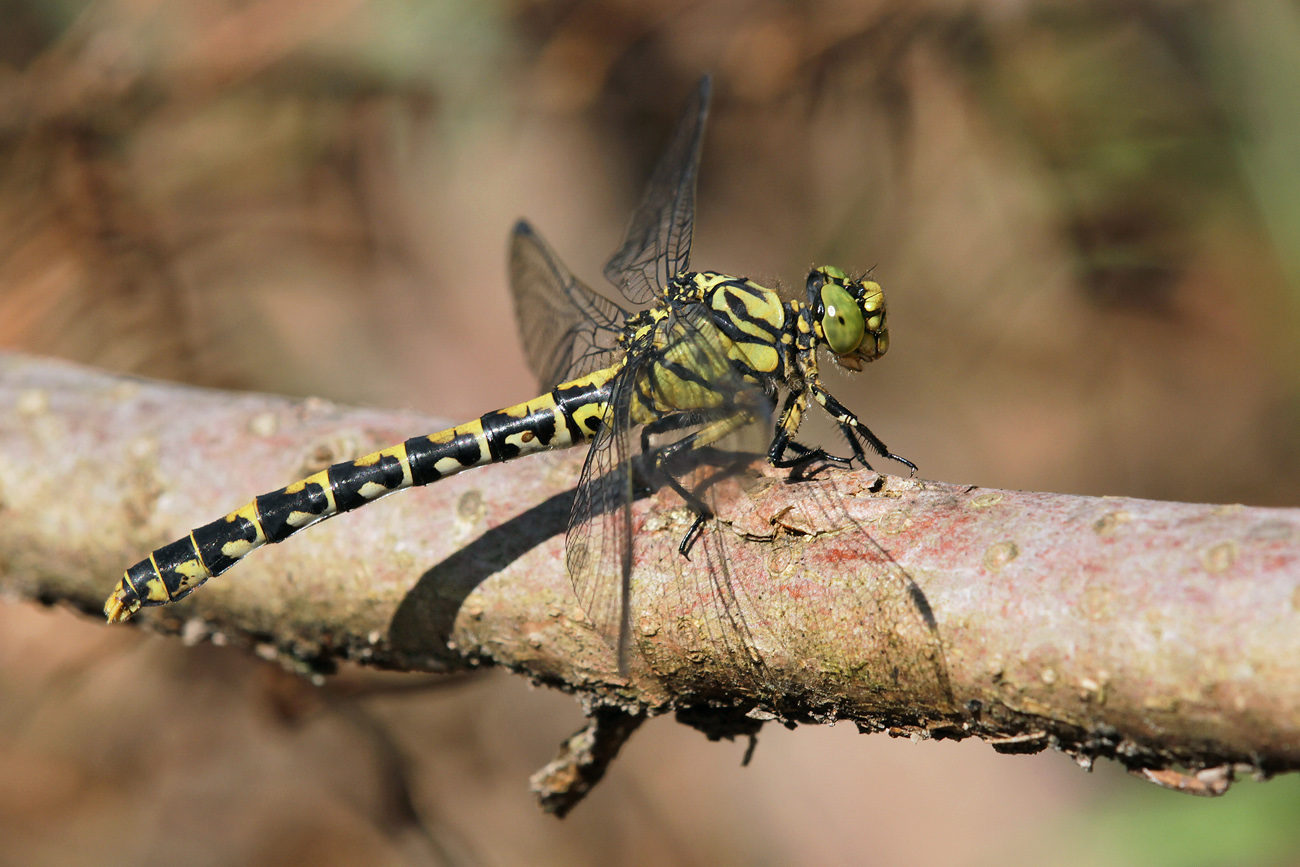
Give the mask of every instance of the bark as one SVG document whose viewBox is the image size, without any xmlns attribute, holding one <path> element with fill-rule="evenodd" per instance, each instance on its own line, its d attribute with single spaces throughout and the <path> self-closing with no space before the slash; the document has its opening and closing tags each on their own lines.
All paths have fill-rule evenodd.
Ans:
<svg viewBox="0 0 1300 867">
<path fill-rule="evenodd" d="M 730 571 L 729 587 L 691 583 L 676 551 L 684 519 L 661 495 L 638 502 L 634 646 L 626 676 L 576 599 L 564 565 L 564 532 L 582 455 L 574 451 L 477 469 L 326 523 L 258 552 L 180 603 L 144 611 L 134 621 L 143 628 L 271 650 L 301 670 L 324 672 L 342 658 L 396 669 L 450 672 L 493 663 L 584 697 L 596 723 L 534 782 L 552 810 L 563 812 L 590 786 L 642 716 L 671 711 L 715 737 L 753 735 L 764 722 L 854 721 L 862 730 L 934 738 L 980 737 L 1005 753 L 1064 750 L 1088 767 L 1096 756 L 1114 758 L 1154 782 L 1201 794 L 1218 794 L 1236 773 L 1271 774 L 1300 767 L 1300 511 L 991 490 L 852 472 L 804 487 L 770 473 L 729 509 L 713 543 Z M 65 604 L 96 617 L 124 568 L 157 547 L 269 490 L 326 466 L 446 425 L 414 413 L 343 408 L 317 400 L 219 392 L 113 376 L 59 362 L 0 354 L 0 589 L 9 596 Z M 811 509 L 809 491 L 835 492 L 836 511 Z"/>
</svg>

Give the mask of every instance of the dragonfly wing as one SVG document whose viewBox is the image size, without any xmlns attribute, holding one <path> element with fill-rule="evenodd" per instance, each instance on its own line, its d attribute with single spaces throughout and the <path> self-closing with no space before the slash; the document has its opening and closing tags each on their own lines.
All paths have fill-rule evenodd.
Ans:
<svg viewBox="0 0 1300 867">
<path fill-rule="evenodd" d="M 875 711 L 906 711 L 919 703 L 937 707 L 954 702 L 937 620 L 922 588 L 878 540 L 907 529 L 898 512 L 886 513 L 866 526 L 849 512 L 858 492 L 853 489 L 854 475 L 828 467 L 814 478 L 776 480 L 771 494 L 779 498 L 772 524 L 774 535 L 762 553 L 767 580 L 781 602 L 768 639 L 781 643 L 779 667 L 774 653 L 767 656 L 769 682 L 778 688 L 786 675 L 815 664 L 819 673 L 846 672 L 872 685 L 868 700 Z M 760 544 L 741 540 L 732 532 L 731 537 L 743 545 Z"/>
<path fill-rule="evenodd" d="M 631 218 L 622 246 L 604 266 L 604 275 L 634 304 L 643 304 L 661 293 L 673 276 L 687 270 L 692 237 L 695 191 L 705 123 L 711 94 L 711 78 L 704 76 L 683 109 L 667 148 L 654 169 L 644 197 Z"/>
<path fill-rule="evenodd" d="M 935 617 L 919 585 L 848 511 L 853 495 L 827 471 L 811 479 L 789 479 L 773 470 L 762 460 L 771 436 L 770 401 L 758 387 L 745 381 L 728 363 L 721 336 L 703 304 L 679 306 L 665 322 L 659 342 L 663 359 L 699 372 L 720 403 L 711 417 L 733 417 L 737 423 L 724 436 L 691 454 L 700 460 L 662 468 L 706 505 L 711 514 L 685 556 L 669 553 L 676 595 L 649 599 L 639 585 L 632 588 L 633 610 L 661 611 L 653 620 L 666 645 L 690 648 L 694 660 L 716 659 L 720 678 L 731 678 L 737 690 L 778 699 L 796 678 L 807 684 L 810 665 L 820 677 L 828 670 L 863 671 L 880 684 L 892 684 L 891 673 L 909 659 L 935 689 L 938 701 L 952 699 Z M 915 697 L 914 691 L 882 686 L 873 700 L 904 706 Z M 656 644 L 647 641 L 642 649 L 656 670 L 674 670 L 655 665 Z M 707 423 L 673 435 L 680 438 L 709 428 Z M 759 505 L 771 496 L 779 497 L 777 506 Z M 686 522 L 667 525 L 679 535 Z M 659 498 L 682 501 L 665 490 Z"/>
<path fill-rule="evenodd" d="M 845 506 L 854 497 L 833 479 L 794 480 L 768 473 L 736 494 L 722 490 L 708 499 L 715 515 L 701 531 L 687 558 L 670 553 L 673 593 L 635 599 L 636 609 L 652 611 L 657 640 L 640 647 L 652 670 L 668 673 L 668 687 L 679 669 L 682 649 L 696 665 L 681 674 L 697 679 L 709 668 L 711 681 L 779 708 L 783 696 L 824 683 L 827 693 L 856 701 L 878 712 L 906 712 L 919 703 L 937 707 L 954 702 L 938 624 L 926 597 L 916 582 Z M 854 698 L 850 684 L 869 684 L 866 694 Z M 681 531 L 669 523 L 670 543 Z M 895 528 L 871 528 L 879 535 Z"/>
<path fill-rule="evenodd" d="M 734 580 L 730 546 L 735 534 L 723 528 L 719 518 L 745 499 L 754 477 L 752 466 L 762 464 L 771 434 L 771 400 L 761 387 L 746 381 L 730 362 L 723 337 L 703 303 L 678 304 L 660 325 L 656 338 L 658 369 L 669 373 L 649 386 L 660 405 L 676 408 L 679 425 L 659 431 L 650 439 L 651 453 L 668 456 L 654 463 L 661 476 L 654 479 L 668 505 L 657 523 L 666 526 L 678 542 L 689 535 L 702 504 L 707 517 L 685 549 L 666 554 L 668 571 L 677 575 L 671 595 L 638 584 L 632 587 L 632 607 L 655 623 L 652 631 L 668 640 L 666 646 L 688 647 L 701 658 L 714 655 L 751 690 L 764 680 L 763 642 L 749 619 L 754 606 L 745 604 L 741 582 Z M 658 648 L 653 641 L 642 648 L 653 667 Z M 696 504 L 684 500 L 677 491 L 685 490 Z"/>
<path fill-rule="evenodd" d="M 509 255 L 510 284 L 528 362 L 543 388 L 548 388 L 611 364 L 627 313 L 621 307 L 588 287 L 572 275 L 532 226 L 520 219 L 511 232 Z"/>
<path fill-rule="evenodd" d="M 618 651 L 619 672 L 627 671 L 630 619 L 630 594 L 632 562 L 632 504 L 635 480 L 628 444 L 632 427 L 630 410 L 637 371 L 632 358 L 611 385 L 610 404 L 605 421 L 592 442 L 577 487 L 566 539 L 566 563 L 577 598 L 599 634 Z"/>
<path fill-rule="evenodd" d="M 667 474 L 705 501 L 732 482 L 733 468 L 761 457 L 769 437 L 770 403 L 760 389 L 743 381 L 726 356 L 722 339 L 705 306 L 697 303 L 676 307 L 629 353 L 627 365 L 612 384 L 607 419 L 591 445 L 576 493 L 567 540 L 567 564 L 578 598 L 598 632 L 618 651 L 621 670 L 625 670 L 630 650 L 632 611 L 643 611 L 641 588 L 631 581 L 636 554 L 636 530 L 632 508 L 638 485 L 657 486 L 667 481 Z M 632 418 L 635 399 L 662 410 L 662 423 L 636 424 Z M 706 573 L 699 580 L 717 582 L 717 592 L 725 592 L 727 581 Z M 677 457 L 660 465 L 653 459 L 674 449 Z M 651 444 L 651 454 L 639 454 L 642 441 Z M 712 610 L 734 611 L 720 600 Z M 688 517 L 680 530 L 684 536 L 691 523 Z"/>
</svg>

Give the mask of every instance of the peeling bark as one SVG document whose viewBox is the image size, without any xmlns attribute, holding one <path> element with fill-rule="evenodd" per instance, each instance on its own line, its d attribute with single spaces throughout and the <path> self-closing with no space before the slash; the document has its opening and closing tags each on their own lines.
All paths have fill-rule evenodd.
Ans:
<svg viewBox="0 0 1300 867">
<path fill-rule="evenodd" d="M 1026 753 L 1055 746 L 1088 767 L 1097 756 L 1113 758 L 1161 785 L 1200 794 L 1219 794 L 1236 773 L 1274 774 L 1300 765 L 1300 511 L 1001 491 L 856 473 L 834 475 L 844 515 L 875 540 L 869 550 L 846 550 L 845 525 L 824 525 L 803 507 L 805 489 L 770 474 L 731 515 L 727 554 L 732 583 L 756 646 L 739 649 L 715 628 L 707 588 L 683 587 L 672 565 L 680 530 L 660 497 L 638 503 L 638 599 L 631 670 L 620 677 L 615 652 L 596 634 L 573 594 L 564 567 L 564 531 L 582 454 L 569 452 L 475 470 L 334 520 L 256 553 L 182 602 L 141 612 L 142 628 L 256 647 L 306 671 L 325 672 L 340 658 L 403 670 L 456 671 L 494 663 L 584 697 L 596 718 L 618 723 L 603 748 L 598 730 L 543 782 L 550 797 L 567 810 L 564 777 L 589 788 L 640 717 L 670 711 L 714 737 L 753 734 L 763 722 L 854 721 L 861 729 L 915 737 L 982 738 L 1004 753 Z M 69 605 L 95 617 L 127 564 L 251 498 L 323 467 L 446 425 L 411 413 L 341 408 L 321 401 L 218 392 L 112 376 L 58 362 L 0 354 L 0 587 L 8 596 Z M 920 622 L 906 590 L 882 577 L 907 573 L 934 612 L 934 632 Z"/>
</svg>

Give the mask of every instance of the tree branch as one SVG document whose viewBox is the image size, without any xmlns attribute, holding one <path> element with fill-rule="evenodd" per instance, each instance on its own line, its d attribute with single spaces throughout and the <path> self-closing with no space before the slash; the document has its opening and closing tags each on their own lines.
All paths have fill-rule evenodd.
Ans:
<svg viewBox="0 0 1300 867">
<path fill-rule="evenodd" d="M 142 612 L 136 621 L 148 629 L 269 648 L 302 669 L 325 671 L 340 658 L 405 670 L 450 671 L 494 663 L 583 696 L 613 742 L 569 744 L 576 766 L 545 774 L 587 788 L 634 726 L 615 718 L 669 712 L 717 737 L 753 733 L 765 719 L 791 723 L 850 719 L 864 730 L 943 738 L 981 737 L 1003 752 L 1067 751 L 1086 767 L 1097 756 L 1114 758 L 1158 783 L 1207 795 L 1221 792 L 1236 771 L 1266 775 L 1300 767 L 1300 511 L 989 490 L 857 473 L 836 477 L 845 513 L 870 533 L 880 549 L 846 552 L 839 528 L 799 519 L 800 489 L 773 477 L 734 514 L 727 563 L 755 648 L 729 646 L 697 588 L 683 587 L 672 565 L 680 530 L 661 502 L 639 503 L 636 652 L 627 678 L 619 677 L 615 653 L 594 631 L 573 594 L 564 565 L 563 536 L 581 455 L 563 453 L 478 469 L 327 523 L 252 556 L 181 603 Z M 268 490 L 321 468 L 444 425 L 411 413 L 340 408 L 320 401 L 218 392 L 112 376 L 58 362 L 0 354 L 0 590 L 22 598 L 67 604 L 96 617 L 124 567 L 158 546 Z M 864 583 L 899 566 L 919 585 L 933 613 L 938 637 L 905 615 L 913 601 L 896 587 Z M 869 588 L 859 597 L 844 595 L 845 585 Z"/>
</svg>

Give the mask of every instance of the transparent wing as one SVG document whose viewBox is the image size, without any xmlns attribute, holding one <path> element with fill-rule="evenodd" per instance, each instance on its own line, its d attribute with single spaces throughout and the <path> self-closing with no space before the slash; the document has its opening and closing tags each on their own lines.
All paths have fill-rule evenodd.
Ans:
<svg viewBox="0 0 1300 867">
<path fill-rule="evenodd" d="M 826 470 L 796 481 L 766 464 L 765 453 L 772 434 L 769 396 L 736 374 L 711 315 L 700 303 L 675 307 L 654 335 L 655 351 L 626 385 L 676 410 L 677 424 L 644 427 L 650 436 L 617 440 L 610 457 L 645 438 L 653 454 L 683 443 L 674 457 L 658 463 L 658 478 L 644 465 L 640 473 L 658 489 L 654 503 L 632 505 L 632 476 L 619 476 L 618 496 L 605 497 L 620 510 L 606 510 L 588 538 L 601 540 L 601 566 L 581 572 L 586 596 L 603 600 L 604 634 L 618 643 L 623 661 L 633 642 L 654 670 L 674 677 L 668 658 L 659 666 L 656 654 L 666 648 L 688 648 L 691 660 L 716 665 L 716 678 L 754 696 L 779 699 L 789 682 L 856 671 L 879 686 L 869 699 L 879 708 L 912 706 L 919 684 L 931 686 L 937 702 L 952 701 L 948 676 L 936 620 L 920 587 L 849 510 L 856 500 L 851 477 Z M 709 516 L 683 556 L 675 546 L 690 530 L 696 512 L 675 489 L 674 483 L 706 506 Z M 665 552 L 657 567 L 643 569 L 645 556 L 633 546 L 648 544 L 656 532 L 668 534 L 653 549 Z M 879 533 L 898 532 L 899 526 L 885 518 L 874 530 Z M 896 685 L 903 669 L 917 672 L 908 684 Z M 615 428 L 631 430 L 624 413 Z M 676 576 L 671 581 L 653 580 L 654 573 Z"/>
<path fill-rule="evenodd" d="M 691 244 L 696 182 L 704 129 L 711 93 L 711 79 L 705 75 L 684 107 L 668 146 L 655 168 L 642 201 L 631 218 L 622 246 L 605 265 L 604 274 L 633 305 L 643 304 L 661 293 L 673 276 L 687 269 Z"/>
<path fill-rule="evenodd" d="M 577 486 L 566 538 L 566 563 L 577 597 L 598 632 L 618 651 L 619 671 L 627 670 L 630 622 L 630 594 L 633 548 L 631 507 L 634 495 L 635 469 L 628 450 L 631 427 L 630 408 L 641 359 L 630 356 L 626 366 L 612 384 L 607 419 L 592 442 Z"/>
<path fill-rule="evenodd" d="M 918 681 L 898 685 L 900 670 L 916 670 L 941 703 L 952 698 L 936 620 L 920 587 L 849 510 L 856 492 L 828 470 L 817 478 L 792 480 L 767 465 L 763 454 L 772 434 L 768 396 L 735 373 L 707 309 L 693 303 L 673 309 L 613 385 L 609 420 L 591 447 L 578 489 L 568 535 L 568 565 L 577 595 L 599 633 L 617 650 L 622 671 L 634 646 L 664 679 L 700 676 L 703 666 L 713 667 L 712 679 L 759 698 L 778 700 L 792 680 L 856 673 L 879 685 L 868 699 L 879 709 L 913 707 Z M 697 512 L 677 491 L 673 483 L 706 507 L 709 516 L 683 555 L 676 549 L 691 530 Z M 665 409 L 661 419 L 648 425 L 632 424 L 634 394 Z M 696 665 L 689 671 L 675 671 L 683 647 Z M 652 501 L 633 502 L 644 484 L 657 489 Z M 885 533 L 898 531 L 886 518 L 874 530 Z M 676 446 L 676 454 L 662 462 L 650 458 Z M 638 546 L 663 553 L 655 565 Z"/>
<path fill-rule="evenodd" d="M 920 586 L 849 511 L 855 496 L 843 471 L 827 471 L 822 478 L 795 480 L 772 473 L 748 487 L 743 497 L 715 498 L 716 518 L 701 535 L 689 561 L 676 559 L 677 587 L 700 589 L 679 599 L 644 600 L 639 604 L 670 606 L 674 616 L 658 618 L 657 640 L 641 645 L 655 671 L 672 670 L 667 664 L 657 665 L 653 653 L 664 644 L 686 647 L 700 666 L 716 665 L 716 679 L 759 698 L 767 696 L 778 702 L 790 683 L 826 681 L 829 693 L 848 695 L 834 680 L 842 676 L 874 684 L 871 694 L 861 698 L 879 711 L 914 708 L 919 693 L 927 689 L 936 706 L 954 701 L 936 619 Z M 879 535 L 899 530 L 887 522 L 873 528 Z"/>
<path fill-rule="evenodd" d="M 630 647 L 632 616 L 641 609 L 642 588 L 632 582 L 637 534 L 632 507 L 637 486 L 677 485 L 706 506 L 717 491 L 735 483 L 736 470 L 761 457 L 770 436 L 770 402 L 765 394 L 735 373 L 707 309 L 698 303 L 676 308 L 628 354 L 628 365 L 612 385 L 609 417 L 593 443 L 579 483 L 567 537 L 567 563 L 577 596 L 598 631 L 617 649 L 621 669 L 625 670 Z M 714 611 L 735 612 L 723 598 L 728 590 L 725 574 L 705 572 L 689 576 L 705 584 L 717 599 Z M 633 400 L 661 408 L 662 416 L 648 424 L 633 424 Z M 684 537 L 696 512 L 677 500 L 690 515 L 680 529 Z"/>
<path fill-rule="evenodd" d="M 728 535 L 723 535 L 722 518 L 741 502 L 746 502 L 756 475 L 753 468 L 766 466 L 765 454 L 772 435 L 772 401 L 757 385 L 746 382 L 729 362 L 724 343 L 710 312 L 701 303 L 678 306 L 666 323 L 663 355 L 666 365 L 696 371 L 717 404 L 683 414 L 692 425 L 655 436 L 652 446 L 659 449 L 690 441 L 692 446 L 661 465 L 661 500 L 667 499 L 669 510 L 663 518 L 678 542 L 690 530 L 697 513 L 674 489 L 667 476 L 707 508 L 708 517 L 684 552 L 673 550 L 666 558 L 677 579 L 668 585 L 676 591 L 666 598 L 649 582 L 638 582 L 632 589 L 632 610 L 648 613 L 656 634 L 715 656 L 724 670 L 735 674 L 748 687 L 755 690 L 768 681 L 760 631 L 752 621 L 754 606 L 745 604 L 744 583 L 734 574 Z M 642 652 L 653 655 L 654 642 L 646 642 Z"/>
<path fill-rule="evenodd" d="M 510 284 L 515 302 L 517 319 L 529 364 L 544 389 L 611 364 L 626 313 L 619 305 L 595 292 L 573 276 L 529 223 L 520 219 L 511 232 L 509 256 Z"/>
</svg>

